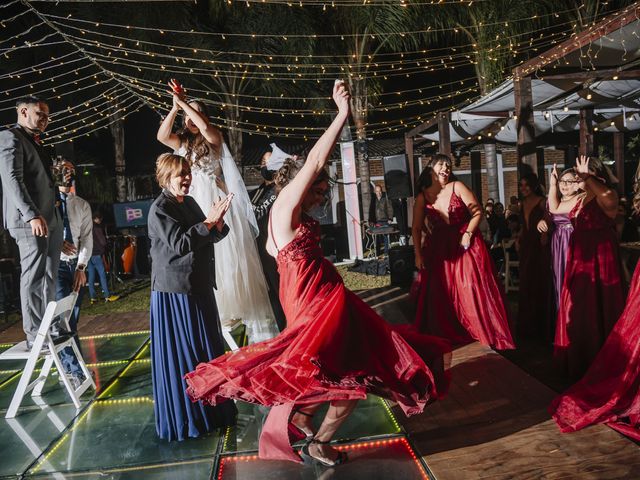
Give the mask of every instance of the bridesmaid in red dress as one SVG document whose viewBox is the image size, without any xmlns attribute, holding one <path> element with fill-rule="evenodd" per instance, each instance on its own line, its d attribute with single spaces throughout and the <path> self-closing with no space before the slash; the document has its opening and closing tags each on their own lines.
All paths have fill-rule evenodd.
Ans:
<svg viewBox="0 0 640 480">
<path fill-rule="evenodd" d="M 593 424 L 606 423 L 622 433 L 640 442 L 640 262 L 633 276 L 627 303 L 624 311 L 585 376 L 565 393 L 555 399 L 550 407 L 550 412 L 562 431 L 567 432 L 576 431 Z"/>
<path fill-rule="evenodd" d="M 521 217 L 522 223 L 522 230 L 518 239 L 519 275 L 519 295 L 517 325 L 518 339 L 523 340 L 551 340 L 553 334 L 552 321 L 555 311 L 552 305 L 552 271 L 551 252 L 549 238 L 547 233 L 538 231 L 537 225 L 546 217 L 546 200 L 542 193 L 538 177 L 533 172 L 520 178 L 519 188 L 522 199 Z"/>
<path fill-rule="evenodd" d="M 502 291 L 498 284 L 493 264 L 483 239 L 477 232 L 482 213 L 474 194 L 460 181 L 450 181 L 451 171 L 450 157 L 438 153 L 431 160 L 418 179 L 419 193 L 415 201 L 412 233 L 415 251 L 416 266 L 420 272 L 418 283 L 417 311 L 415 325 L 418 331 L 444 337 L 456 344 L 465 344 L 475 340 L 498 349 L 515 349 Z M 422 236 L 424 231 L 428 232 L 422 242 Z"/>
<path fill-rule="evenodd" d="M 638 263 L 632 279 L 626 307 L 591 366 L 583 378 L 566 392 L 554 400 L 550 407 L 550 412 L 562 431 L 567 432 L 575 431 L 593 424 L 604 423 L 640 442 L 640 263 Z M 634 209 L 640 214 L 640 184 L 636 184 L 636 191 L 634 201 Z"/>
<path fill-rule="evenodd" d="M 614 223 L 618 206 L 618 197 L 606 168 L 599 160 L 582 156 L 577 160 L 576 171 L 583 181 L 586 194 L 569 214 L 574 226 L 574 231 L 570 240 L 567 262 L 556 327 L 554 357 L 570 377 L 580 378 L 591 364 L 624 308 L 625 299 L 621 278 L 618 245 Z"/>
<path fill-rule="evenodd" d="M 304 166 L 288 158 L 275 176 L 275 180 L 279 195 L 272 207 L 267 245 L 268 252 L 276 257 L 280 278 L 280 297 L 288 326 L 275 338 L 232 352 L 209 363 L 203 363 L 185 377 L 192 400 L 201 400 L 214 405 L 231 398 L 273 407 L 262 430 L 259 451 L 260 458 L 302 461 L 290 445 L 290 432 L 308 440 L 301 453 L 305 460 L 334 467 L 346 461 L 346 455 L 330 445 L 333 435 L 353 410 L 357 401 L 372 393 L 393 400 L 409 415 L 422 412 L 427 403 L 442 396 L 448 388 L 448 377 L 444 370 L 445 356 L 449 356 L 450 348 L 444 340 L 417 334 L 401 333 L 388 324 L 352 292 L 346 289 L 338 272 L 323 256 L 319 244 L 319 224 L 304 213 L 324 200 L 328 189 L 328 178 L 324 167 L 349 113 L 349 97 L 342 82 L 337 82 L 332 95 L 339 109 L 337 116 L 310 152 Z M 318 431 L 314 433 L 310 418 L 323 401 L 331 404 Z"/>
</svg>

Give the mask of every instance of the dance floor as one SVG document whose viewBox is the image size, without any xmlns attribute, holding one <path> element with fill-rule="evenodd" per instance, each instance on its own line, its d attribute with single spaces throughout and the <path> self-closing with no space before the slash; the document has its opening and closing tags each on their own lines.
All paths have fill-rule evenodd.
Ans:
<svg viewBox="0 0 640 480">
<path fill-rule="evenodd" d="M 397 408 L 374 396 L 362 402 L 337 434 L 336 445 L 349 453 L 350 462 L 334 469 L 257 459 L 257 441 L 266 409 L 240 403 L 238 426 L 198 439 L 170 443 L 157 439 L 154 426 L 148 331 L 84 336 L 82 346 L 86 362 L 95 373 L 98 393 L 86 392 L 81 409 L 76 410 L 55 377 L 49 379 L 40 398 L 27 397 L 16 418 L 7 421 L 4 416 L 24 364 L 18 362 L 0 362 L 0 478 L 139 479 L 284 480 L 291 479 L 408 480 L 415 479 L 462 480 L 471 479 L 640 479 L 640 447 L 606 426 L 595 426 L 573 434 L 561 434 L 545 410 L 555 392 L 494 351 L 475 343 L 454 351 L 451 388 L 446 398 L 429 406 L 424 414 L 406 419 Z M 406 294 L 392 288 L 362 292 L 361 297 L 387 318 L 403 323 L 409 320 Z M 109 315 L 110 327 L 140 329 L 148 322 L 146 312 Z M 104 332 L 106 315 L 81 324 L 81 332 Z M 19 339 L 21 332 L 10 335 L 3 331 L 4 338 Z M 0 345 L 0 352 L 12 345 L 8 343 Z"/>
<path fill-rule="evenodd" d="M 7 420 L 4 416 L 20 374 L 21 363 L 3 362 L 0 366 L 0 478 L 28 478 L 207 479 L 329 479 L 415 479 L 431 478 L 427 468 L 418 457 L 385 401 L 373 396 L 359 404 L 358 408 L 337 434 L 336 443 L 349 453 L 351 462 L 337 469 L 328 469 L 285 462 L 259 460 L 256 455 L 259 432 L 267 410 L 261 407 L 239 403 L 238 426 L 203 438 L 171 443 L 159 440 L 155 434 L 148 336 L 148 332 L 133 332 L 125 334 L 99 335 L 82 339 L 82 347 L 87 363 L 94 372 L 98 391 L 85 393 L 82 409 L 76 411 L 56 377 L 49 379 L 40 398 L 27 397 L 16 418 Z M 12 344 L 2 344 L 0 351 L 7 348 Z"/>
</svg>

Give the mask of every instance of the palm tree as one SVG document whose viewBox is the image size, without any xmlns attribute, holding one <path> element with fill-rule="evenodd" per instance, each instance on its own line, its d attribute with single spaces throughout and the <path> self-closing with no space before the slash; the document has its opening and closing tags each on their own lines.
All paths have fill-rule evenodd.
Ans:
<svg viewBox="0 0 640 480">
<path fill-rule="evenodd" d="M 473 63 L 475 74 L 481 95 L 486 95 L 507 76 L 511 66 L 521 57 L 516 50 L 519 41 L 533 36 L 529 33 L 537 26 L 543 25 L 546 18 L 539 15 L 544 12 L 544 5 L 538 2 L 528 2 L 520 0 L 494 0 L 487 2 L 477 2 L 472 5 L 462 4 L 449 5 L 435 12 L 434 18 L 438 27 L 447 31 L 447 36 L 451 36 L 465 44 Z M 484 145 L 489 197 L 497 199 L 499 195 L 496 147 L 494 141 L 485 141 Z"/>
<path fill-rule="evenodd" d="M 425 28 L 420 9 L 413 6 L 402 6 L 395 1 L 376 2 L 376 6 L 338 8 L 325 18 L 327 25 L 324 31 L 329 31 L 337 35 L 333 41 L 323 41 L 319 46 L 320 51 L 327 53 L 337 53 L 336 59 L 347 73 L 346 77 L 352 97 L 352 115 L 355 125 L 357 142 L 361 146 L 365 144 L 367 136 L 367 123 L 370 105 L 374 104 L 377 97 L 382 90 L 381 79 L 370 74 L 372 67 L 377 60 L 377 55 L 382 52 L 401 52 L 405 49 L 417 49 L 424 38 L 419 35 L 407 35 L 403 33 L 413 29 L 417 30 Z M 368 219 L 371 197 L 369 165 L 363 148 L 358 148 L 357 153 L 364 218 Z"/>
</svg>

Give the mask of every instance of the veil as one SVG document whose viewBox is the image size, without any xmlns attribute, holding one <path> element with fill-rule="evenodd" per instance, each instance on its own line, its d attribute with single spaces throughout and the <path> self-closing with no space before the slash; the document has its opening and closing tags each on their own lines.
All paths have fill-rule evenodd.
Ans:
<svg viewBox="0 0 640 480">
<path fill-rule="evenodd" d="M 226 144 L 227 143 L 223 143 L 221 153 L 221 163 L 224 179 L 228 192 L 235 194 L 232 203 L 234 206 L 248 221 L 254 239 L 259 235 L 259 230 L 257 222 L 249 196 L 242 177 L 234 160 Z"/>
</svg>

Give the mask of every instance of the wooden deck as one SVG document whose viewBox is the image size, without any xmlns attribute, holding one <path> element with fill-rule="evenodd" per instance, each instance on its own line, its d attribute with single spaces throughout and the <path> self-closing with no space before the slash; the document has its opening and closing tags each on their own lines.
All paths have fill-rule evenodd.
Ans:
<svg viewBox="0 0 640 480">
<path fill-rule="evenodd" d="M 640 479 L 640 446 L 608 427 L 601 425 L 570 434 L 561 434 L 547 411 L 547 407 L 556 395 L 554 391 L 490 348 L 475 343 L 458 349 L 454 352 L 452 366 L 452 381 L 449 393 L 446 398 L 427 407 L 425 414 L 408 418 L 396 407 L 394 412 L 414 445 L 438 480 L 501 479 L 578 479 L 583 480 Z M 395 323 L 412 321 L 412 311 L 408 297 L 402 290 L 391 288 L 374 291 L 363 291 L 358 294 L 387 319 Z M 543 357 L 549 353 L 539 350 L 536 355 Z"/>
</svg>

